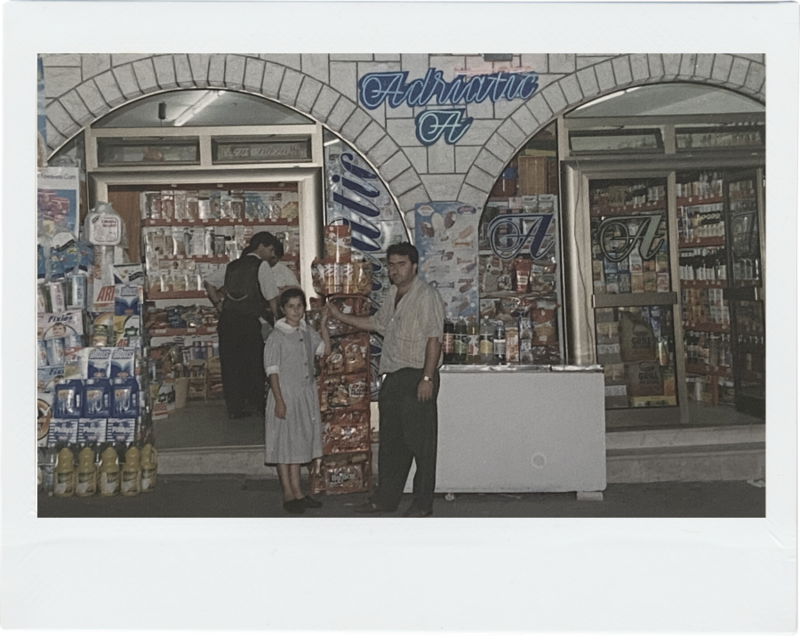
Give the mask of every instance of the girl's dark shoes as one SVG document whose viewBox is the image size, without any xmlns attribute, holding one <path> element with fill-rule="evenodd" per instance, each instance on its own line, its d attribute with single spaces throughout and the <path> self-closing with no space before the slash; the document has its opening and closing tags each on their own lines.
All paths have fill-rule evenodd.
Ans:
<svg viewBox="0 0 800 636">
<path fill-rule="evenodd" d="M 309 496 L 305 496 L 302 500 L 296 500 L 302 502 L 306 508 L 317 509 L 323 506 L 322 502 L 316 500 Z"/>
<path fill-rule="evenodd" d="M 294 500 L 285 501 L 283 504 L 283 509 L 287 512 L 291 514 L 303 514 L 306 508 L 303 499 L 292 499 Z"/>
</svg>

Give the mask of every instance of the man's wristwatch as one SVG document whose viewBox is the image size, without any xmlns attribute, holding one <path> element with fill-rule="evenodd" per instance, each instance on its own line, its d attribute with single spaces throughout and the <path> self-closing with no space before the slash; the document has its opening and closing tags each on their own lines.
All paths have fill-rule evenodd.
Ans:
<svg viewBox="0 0 800 636">
<path fill-rule="evenodd" d="M 432 378 L 426 375 L 424 377 L 423 375 L 422 381 L 428 382 L 432 382 Z"/>
</svg>

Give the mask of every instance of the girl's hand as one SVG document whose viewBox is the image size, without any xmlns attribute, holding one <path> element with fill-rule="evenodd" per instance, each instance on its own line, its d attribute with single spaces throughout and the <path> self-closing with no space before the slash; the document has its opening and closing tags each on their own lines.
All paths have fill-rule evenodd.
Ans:
<svg viewBox="0 0 800 636">
<path fill-rule="evenodd" d="M 285 402 L 281 399 L 276 401 L 274 412 L 275 416 L 279 419 L 286 419 L 287 409 Z"/>
</svg>

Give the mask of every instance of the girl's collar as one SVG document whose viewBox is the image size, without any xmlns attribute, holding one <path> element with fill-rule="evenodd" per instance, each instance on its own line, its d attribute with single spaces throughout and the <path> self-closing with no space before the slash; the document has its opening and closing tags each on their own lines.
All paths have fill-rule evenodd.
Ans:
<svg viewBox="0 0 800 636">
<path fill-rule="evenodd" d="M 308 329 L 305 319 L 301 320 L 298 328 L 293 327 L 287 323 L 285 318 L 280 318 L 282 319 L 277 320 L 274 327 L 284 333 L 291 333 L 299 329 L 303 331 Z"/>
</svg>

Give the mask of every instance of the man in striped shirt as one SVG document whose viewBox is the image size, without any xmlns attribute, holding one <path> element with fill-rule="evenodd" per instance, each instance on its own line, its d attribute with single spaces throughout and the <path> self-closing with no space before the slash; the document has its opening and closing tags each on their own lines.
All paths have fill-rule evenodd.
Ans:
<svg viewBox="0 0 800 636">
<path fill-rule="evenodd" d="M 409 517 L 424 517 L 432 515 L 435 484 L 438 420 L 436 400 L 438 395 L 444 316 L 444 304 L 437 290 L 417 277 L 418 251 L 408 242 L 390 246 L 387 252 L 389 277 L 392 285 L 381 308 L 372 317 L 360 317 L 344 314 L 331 305 L 329 311 L 331 317 L 354 327 L 381 333 L 384 337 L 379 370 L 383 376 L 379 397 L 380 439 L 378 460 L 379 482 L 373 497 L 356 510 L 360 513 L 393 512 L 398 507 L 412 462 L 416 464 L 412 504 L 402 515 Z"/>
</svg>

